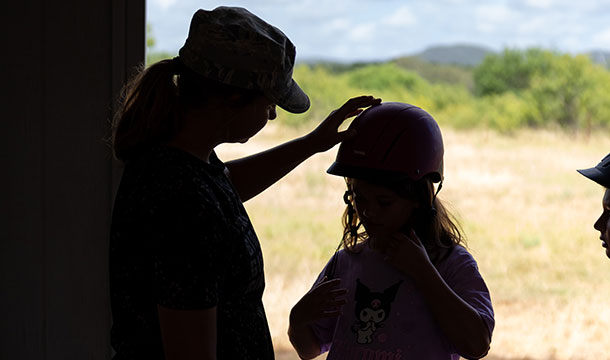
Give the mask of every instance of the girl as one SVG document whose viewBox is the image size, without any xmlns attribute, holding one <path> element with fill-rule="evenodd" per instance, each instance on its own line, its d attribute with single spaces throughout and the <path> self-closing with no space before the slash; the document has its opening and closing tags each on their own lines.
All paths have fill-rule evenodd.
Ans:
<svg viewBox="0 0 610 360">
<path fill-rule="evenodd" d="M 607 154 L 595 167 L 581 170 L 576 170 L 581 174 L 594 181 L 605 188 L 605 192 L 602 201 L 602 214 L 594 224 L 594 228 L 600 232 L 600 239 L 605 250 L 607 257 L 610 258 L 610 247 L 608 244 L 610 241 L 610 154 Z"/>
<path fill-rule="evenodd" d="M 263 191 L 311 155 L 329 149 L 350 134 L 336 131 L 343 121 L 380 100 L 366 96 L 350 99 L 307 135 L 262 153 L 226 163 L 219 160 L 214 150 L 217 145 L 230 142 L 245 142 L 276 116 L 276 105 L 294 113 L 305 112 L 309 106 L 309 99 L 292 78 L 295 48 L 281 31 L 242 8 L 220 7 L 212 11 L 198 10 L 192 20 L 188 37 L 177 58 L 152 65 L 127 85 L 125 97 L 115 120 L 112 146 L 115 155 L 125 166 L 113 209 L 110 245 L 110 284 L 113 324 L 111 337 L 116 359 L 273 359 L 274 353 L 261 298 L 264 288 L 263 265 L 260 244 L 242 203 Z"/>
<path fill-rule="evenodd" d="M 332 257 L 310 291 L 294 306 L 290 315 L 289 338 L 302 359 L 311 359 L 330 349 L 328 359 L 456 359 L 460 356 L 475 359 L 485 356 L 488 351 L 494 324 L 494 317 L 489 292 L 473 258 L 462 245 L 463 239 L 457 226 L 437 196 L 443 180 L 443 144 L 440 130 L 434 119 L 425 111 L 412 105 L 401 103 L 384 103 L 366 110 L 349 126 L 358 132 L 355 137 L 341 144 L 336 160 L 327 172 L 346 178 L 347 188 L 344 197 L 347 207 L 343 217 L 345 231 L 341 244 L 343 248 Z M 435 192 L 433 184 L 440 182 Z"/>
</svg>

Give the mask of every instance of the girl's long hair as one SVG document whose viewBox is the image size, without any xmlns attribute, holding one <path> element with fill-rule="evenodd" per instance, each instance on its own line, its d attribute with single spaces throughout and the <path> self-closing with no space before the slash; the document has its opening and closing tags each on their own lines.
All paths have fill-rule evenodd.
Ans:
<svg viewBox="0 0 610 360">
<path fill-rule="evenodd" d="M 124 87 L 120 99 L 119 108 L 113 119 L 111 141 L 111 145 L 114 157 L 125 163 L 137 156 L 141 151 L 152 145 L 158 145 L 167 143 L 181 126 L 184 113 L 187 109 L 203 105 L 211 97 L 227 97 L 235 94 L 239 95 L 239 101 L 230 104 L 236 107 L 244 106 L 257 96 L 262 95 L 262 91 L 243 89 L 224 84 L 201 76 L 186 67 L 178 58 L 160 61 L 146 68 L 142 65 L 138 72 Z"/>
<path fill-rule="evenodd" d="M 385 181 L 376 181 L 371 183 L 385 187 L 395 192 L 398 196 L 405 197 L 419 203 L 419 207 L 415 209 L 411 219 L 412 228 L 418 236 L 427 250 L 432 262 L 436 263 L 441 260 L 457 245 L 465 245 L 465 239 L 462 234 L 459 224 L 453 215 L 449 212 L 440 199 L 436 196 L 434 184 L 428 176 L 417 181 L 405 180 L 397 182 Z M 353 180 L 346 177 L 347 190 L 343 198 L 347 205 L 342 218 L 344 232 L 340 246 L 350 252 L 357 252 L 357 245 L 368 239 L 368 235 L 362 226 L 355 207 L 353 192 Z"/>
</svg>

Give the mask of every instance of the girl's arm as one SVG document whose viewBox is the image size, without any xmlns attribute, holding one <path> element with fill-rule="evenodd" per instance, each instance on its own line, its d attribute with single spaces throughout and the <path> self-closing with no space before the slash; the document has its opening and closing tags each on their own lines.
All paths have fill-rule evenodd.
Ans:
<svg viewBox="0 0 610 360">
<path fill-rule="evenodd" d="M 410 235 L 397 234 L 386 251 L 386 260 L 395 267 L 413 279 L 424 297 L 429 308 L 443 332 L 454 346 L 460 355 L 472 359 L 479 359 L 487 354 L 491 340 L 489 329 L 479 312 L 453 291 L 441 276 L 430 260 L 422 243 L 412 229 Z"/>
<path fill-rule="evenodd" d="M 489 330 L 481 315 L 469 304 L 453 291 L 440 275 L 434 266 L 430 263 L 414 278 L 416 285 L 423 295 L 428 306 L 442 330 L 461 355 L 470 359 L 479 359 L 487 354 L 491 340 Z"/>
<path fill-rule="evenodd" d="M 311 133 L 268 150 L 243 158 L 227 162 L 226 165 L 231 179 L 241 198 L 244 202 L 260 193 L 276 182 L 313 154 L 325 151 L 352 135 L 346 131 L 338 132 L 339 127 L 345 119 L 359 114 L 363 108 L 380 103 L 381 100 L 368 96 L 361 96 L 350 99 L 338 109 L 334 111 L 315 129 Z"/>
<path fill-rule="evenodd" d="M 301 359 L 312 359 L 318 356 L 321 352 L 320 344 L 310 325 L 318 320 L 326 318 L 338 317 L 341 313 L 340 308 L 346 301 L 343 296 L 347 293 L 347 289 L 336 288 L 340 283 L 340 279 L 335 279 L 326 281 L 326 276 L 320 283 L 316 285 L 295 304 L 290 313 L 288 335 L 293 346 Z"/>
</svg>

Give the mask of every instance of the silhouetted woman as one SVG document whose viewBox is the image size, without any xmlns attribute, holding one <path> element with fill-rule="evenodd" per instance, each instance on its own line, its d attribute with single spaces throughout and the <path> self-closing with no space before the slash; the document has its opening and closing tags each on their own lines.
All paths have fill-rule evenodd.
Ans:
<svg viewBox="0 0 610 360">
<path fill-rule="evenodd" d="M 113 317 L 112 342 L 118 359 L 272 359 L 274 354 L 262 300 L 265 285 L 260 244 L 242 203 L 260 193 L 313 154 L 327 150 L 351 134 L 337 131 L 343 120 L 380 101 L 369 96 L 353 98 L 331 114 L 311 133 L 262 153 L 224 163 L 216 156 L 214 148 L 221 143 L 245 142 L 276 117 L 276 105 L 289 112 L 302 113 L 310 107 L 309 99 L 292 78 L 296 48 L 281 31 L 242 8 L 220 7 L 212 11 L 199 10 L 193 16 L 188 37 L 177 58 L 161 61 L 140 72 L 126 87 L 122 106 L 115 118 L 112 146 L 115 156 L 125 164 L 113 211 L 110 246 L 110 286 Z"/>
</svg>

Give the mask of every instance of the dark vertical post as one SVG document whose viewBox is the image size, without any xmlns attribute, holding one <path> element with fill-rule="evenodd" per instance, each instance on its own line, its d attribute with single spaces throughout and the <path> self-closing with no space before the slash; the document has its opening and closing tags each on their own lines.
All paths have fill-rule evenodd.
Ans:
<svg viewBox="0 0 610 360">
<path fill-rule="evenodd" d="M 113 196 L 120 169 L 113 161 L 104 140 L 109 134 L 109 126 L 116 97 L 131 69 L 144 60 L 145 36 L 145 4 L 143 0 L 129 1 L 103 0 L 57 2 L 23 0 L 4 7 L 0 29 L 4 51 L 0 68 L 4 79 L 1 96 L 2 106 L 0 157 L 3 171 L 0 180 L 0 297 L 0 359 L 106 359 L 110 357 L 109 331 L 110 319 L 107 273 L 107 242 Z"/>
</svg>

